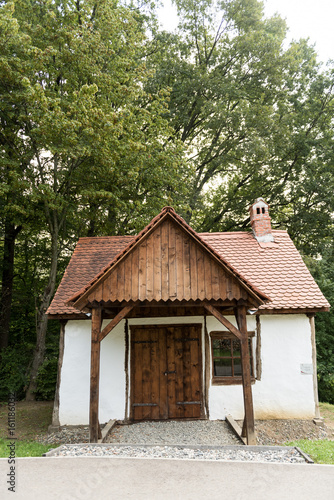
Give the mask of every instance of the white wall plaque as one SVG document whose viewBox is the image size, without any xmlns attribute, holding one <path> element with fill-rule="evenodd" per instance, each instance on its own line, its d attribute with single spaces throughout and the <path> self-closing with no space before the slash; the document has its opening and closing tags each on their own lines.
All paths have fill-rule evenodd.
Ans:
<svg viewBox="0 0 334 500">
<path fill-rule="evenodd" d="M 313 373 L 313 365 L 311 364 L 300 364 L 301 374 L 308 375 L 312 375 Z"/>
</svg>

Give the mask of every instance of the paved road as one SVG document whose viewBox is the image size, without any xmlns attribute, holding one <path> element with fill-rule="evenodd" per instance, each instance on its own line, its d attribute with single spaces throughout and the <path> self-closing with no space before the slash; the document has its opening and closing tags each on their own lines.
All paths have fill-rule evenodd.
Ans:
<svg viewBox="0 0 334 500">
<path fill-rule="evenodd" d="M 57 499 L 66 500 L 105 499 L 120 500 L 124 499 L 149 500 L 227 499 L 232 500 L 312 500 L 320 498 L 324 500 L 334 499 L 334 466 L 305 464 L 282 464 L 239 462 L 223 462 L 179 460 L 100 458 L 85 457 L 45 458 L 24 458 L 16 460 L 16 494 L 6 491 L 6 475 L 9 471 L 8 459 L 0 459 L 0 499 L 10 498 L 17 500 L 52 500 Z"/>
</svg>

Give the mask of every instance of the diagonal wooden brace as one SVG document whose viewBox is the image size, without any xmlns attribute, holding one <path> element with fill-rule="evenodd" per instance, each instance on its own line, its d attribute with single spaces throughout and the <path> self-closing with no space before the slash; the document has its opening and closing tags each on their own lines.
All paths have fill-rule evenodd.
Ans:
<svg viewBox="0 0 334 500">
<path fill-rule="evenodd" d="M 123 308 L 105 327 L 99 335 L 98 340 L 100 343 L 117 324 L 127 316 L 130 311 L 134 308 L 134 304 L 130 305 L 128 305 Z"/>
<path fill-rule="evenodd" d="M 213 306 L 208 302 L 204 302 L 203 305 L 205 309 L 209 312 L 221 323 L 233 334 L 239 339 L 243 338 L 242 337 L 242 333 Z"/>
</svg>

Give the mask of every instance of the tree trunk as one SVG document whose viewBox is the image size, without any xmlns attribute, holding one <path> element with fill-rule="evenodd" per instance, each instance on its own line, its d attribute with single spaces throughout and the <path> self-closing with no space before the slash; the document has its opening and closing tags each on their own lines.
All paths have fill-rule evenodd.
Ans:
<svg viewBox="0 0 334 500">
<path fill-rule="evenodd" d="M 58 224 L 54 220 L 51 237 L 52 241 L 51 250 L 51 263 L 48 283 L 44 291 L 40 307 L 37 315 L 36 342 L 30 374 L 30 379 L 26 394 L 26 401 L 34 401 L 36 396 L 35 395 L 37 387 L 37 379 L 38 371 L 44 361 L 46 338 L 48 319 L 46 312 L 51 302 L 55 289 L 58 260 Z"/>
<path fill-rule="evenodd" d="M 2 283 L 0 301 L 0 351 L 8 346 L 12 299 L 13 282 L 14 272 L 14 263 L 15 241 L 23 226 L 14 227 L 16 226 L 6 218 L 5 223 L 4 254 L 3 253 Z"/>
</svg>

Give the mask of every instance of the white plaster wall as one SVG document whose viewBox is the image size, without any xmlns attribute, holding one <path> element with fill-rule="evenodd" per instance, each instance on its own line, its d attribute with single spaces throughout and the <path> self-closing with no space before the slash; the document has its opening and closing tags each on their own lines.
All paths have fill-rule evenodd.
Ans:
<svg viewBox="0 0 334 500">
<path fill-rule="evenodd" d="M 280 418 L 314 418 L 315 410 L 313 387 L 313 376 L 301 374 L 300 364 L 312 364 L 312 356 L 311 333 L 309 319 L 304 315 L 269 315 L 260 317 L 261 325 L 261 349 L 262 371 L 261 381 L 256 380 L 252 387 L 255 418 L 259 419 Z M 211 386 L 209 393 L 209 403 L 210 419 L 221 419 L 230 413 L 234 418 L 243 419 L 244 412 L 242 385 L 230 385 L 232 386 Z M 207 322 L 209 331 L 226 330 L 215 318 L 210 317 Z M 256 330 L 256 322 L 254 317 L 247 317 L 248 331 Z M 255 365 L 255 347 L 256 341 L 254 338 L 253 344 Z M 229 318 L 234 325 L 233 319 Z"/>
<path fill-rule="evenodd" d="M 312 364 L 311 330 L 308 318 L 304 315 L 261 316 L 261 341 L 262 377 L 252 385 L 255 418 L 313 418 L 315 410 L 312 375 L 301 375 L 300 364 Z M 59 416 L 61 425 L 89 424 L 90 354 L 91 320 L 73 320 L 66 323 L 64 354 L 59 394 L 60 401 Z M 124 320 L 101 342 L 100 394 L 99 399 L 99 419 L 102 424 L 112 418 L 119 419 L 125 418 L 125 343 Z M 243 418 L 244 412 L 242 385 L 220 386 L 209 386 L 209 416 L 211 420 L 224 419 L 227 413 L 238 419 Z M 138 318 L 129 320 L 129 325 L 160 324 L 179 324 L 202 323 L 202 331 L 203 385 L 205 360 L 204 345 L 204 317 L 173 317 L 171 318 Z M 226 330 L 224 326 L 212 317 L 207 317 L 207 332 Z M 256 331 L 256 321 L 254 316 L 247 316 L 247 326 L 249 331 Z M 253 345 L 254 366 L 256 341 L 254 338 Z M 229 317 L 230 321 L 236 326 L 234 318 Z"/>
<path fill-rule="evenodd" d="M 71 320 L 65 325 L 64 354 L 59 393 L 59 415 L 60 425 L 71 425 L 88 424 L 89 420 L 90 363 L 91 335 L 91 320 Z M 124 322 L 121 322 L 101 343 L 100 387 L 99 396 L 99 423 L 107 422 L 110 418 L 123 419 L 125 406 L 125 370 L 124 365 L 125 353 Z M 109 322 L 103 321 L 103 327 Z"/>
</svg>

